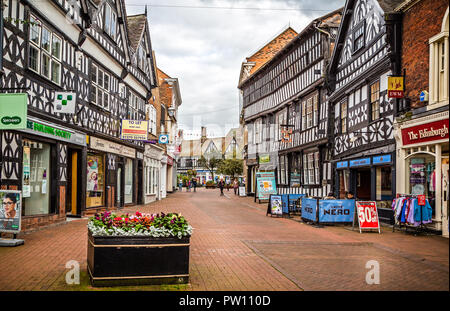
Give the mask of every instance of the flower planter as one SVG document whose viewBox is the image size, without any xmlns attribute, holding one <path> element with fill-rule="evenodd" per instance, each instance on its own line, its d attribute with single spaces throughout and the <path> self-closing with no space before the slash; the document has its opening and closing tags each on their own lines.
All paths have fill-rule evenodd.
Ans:
<svg viewBox="0 0 450 311">
<path fill-rule="evenodd" d="M 152 284 L 173 284 L 188 283 L 189 279 L 189 256 L 190 236 L 180 238 L 176 237 L 119 236 L 94 236 L 88 229 L 88 254 L 87 259 L 89 276 L 93 286 L 145 285 Z"/>
</svg>

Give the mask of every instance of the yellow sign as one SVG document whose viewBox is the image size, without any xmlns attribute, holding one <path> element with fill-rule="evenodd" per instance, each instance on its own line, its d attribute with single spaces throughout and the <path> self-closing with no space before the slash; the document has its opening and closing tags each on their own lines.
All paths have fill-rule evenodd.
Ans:
<svg viewBox="0 0 450 311">
<path fill-rule="evenodd" d="M 399 76 L 390 76 L 392 77 L 388 77 L 388 97 L 391 98 L 402 98 L 404 95 L 404 84 L 403 77 Z"/>
<path fill-rule="evenodd" d="M 148 138 L 148 121 L 134 120 L 122 120 L 121 133 L 121 139 L 126 140 L 141 140 L 146 141 Z"/>
<path fill-rule="evenodd" d="M 388 91 L 402 91 L 404 90 L 403 81 L 403 77 L 395 76 L 390 76 L 392 77 L 388 77 Z"/>
</svg>

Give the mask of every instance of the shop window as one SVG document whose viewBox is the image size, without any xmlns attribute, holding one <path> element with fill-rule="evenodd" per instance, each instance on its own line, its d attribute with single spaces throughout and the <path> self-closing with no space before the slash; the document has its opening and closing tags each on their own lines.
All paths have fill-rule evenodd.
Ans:
<svg viewBox="0 0 450 311">
<path fill-rule="evenodd" d="M 87 154 L 87 183 L 86 192 L 87 190 L 86 199 L 86 208 L 104 206 L 104 168 L 104 162 L 103 155 Z"/>
<path fill-rule="evenodd" d="M 339 199 L 344 199 L 345 197 L 346 192 L 350 191 L 350 171 L 348 170 L 340 170 L 339 172 L 338 170 L 339 184 Z"/>
<path fill-rule="evenodd" d="M 29 47 L 28 68 L 60 86 L 61 68 L 62 44 L 62 39 L 41 23 L 38 19 L 31 15 L 30 17 L 29 40 Z"/>
<path fill-rule="evenodd" d="M 50 214 L 51 186 L 50 184 L 52 180 L 50 162 L 51 147 L 49 144 L 28 140 L 25 139 L 23 143 L 23 184 L 22 188 L 23 198 L 23 216 Z"/>
<path fill-rule="evenodd" d="M 434 156 L 426 154 L 418 154 L 411 157 L 407 160 L 407 184 L 409 184 L 409 194 L 416 195 L 425 195 L 429 202 L 433 210 L 433 216 L 435 212 L 435 200 L 436 182 L 435 171 L 436 165 Z"/>
<path fill-rule="evenodd" d="M 126 160 L 125 167 L 125 204 L 133 203 L 133 160 L 127 158 Z"/>
<path fill-rule="evenodd" d="M 370 99 L 371 119 L 373 121 L 379 119 L 380 115 L 380 82 L 378 81 L 370 85 Z"/>
<path fill-rule="evenodd" d="M 376 200 L 392 200 L 393 196 L 392 190 L 392 171 L 391 166 L 383 166 L 381 167 L 377 167 L 376 170 Z"/>
</svg>

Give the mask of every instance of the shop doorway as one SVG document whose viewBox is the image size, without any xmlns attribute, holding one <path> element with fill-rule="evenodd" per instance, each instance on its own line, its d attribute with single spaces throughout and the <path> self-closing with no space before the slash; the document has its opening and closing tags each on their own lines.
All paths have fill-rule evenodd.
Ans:
<svg viewBox="0 0 450 311">
<path fill-rule="evenodd" d="M 123 165 L 122 163 L 118 163 L 117 172 L 116 170 L 117 178 L 116 177 L 117 185 L 117 189 L 116 194 L 117 192 L 116 200 L 116 204 L 118 208 L 123 207 Z"/>
<path fill-rule="evenodd" d="M 371 172 L 370 168 L 362 168 L 357 170 L 355 175 L 356 179 L 356 184 L 355 182 L 356 188 L 356 198 L 359 200 L 371 200 Z"/>
<path fill-rule="evenodd" d="M 81 158 L 79 150 L 68 148 L 68 175 L 66 195 L 66 216 L 77 216 L 81 215 L 81 209 L 80 205 L 81 199 L 81 195 L 80 197 L 82 187 L 81 186 L 82 179 L 81 176 Z"/>
</svg>

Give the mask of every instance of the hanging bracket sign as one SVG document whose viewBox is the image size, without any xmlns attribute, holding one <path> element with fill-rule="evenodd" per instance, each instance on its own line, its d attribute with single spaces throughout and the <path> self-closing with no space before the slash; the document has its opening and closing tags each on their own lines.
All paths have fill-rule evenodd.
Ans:
<svg viewBox="0 0 450 311">
<path fill-rule="evenodd" d="M 360 233 L 366 229 L 377 229 L 380 234 L 380 227 L 378 213 L 377 209 L 376 202 L 372 201 L 367 201 L 365 202 L 361 201 L 357 201 L 356 204 Z"/>
</svg>

